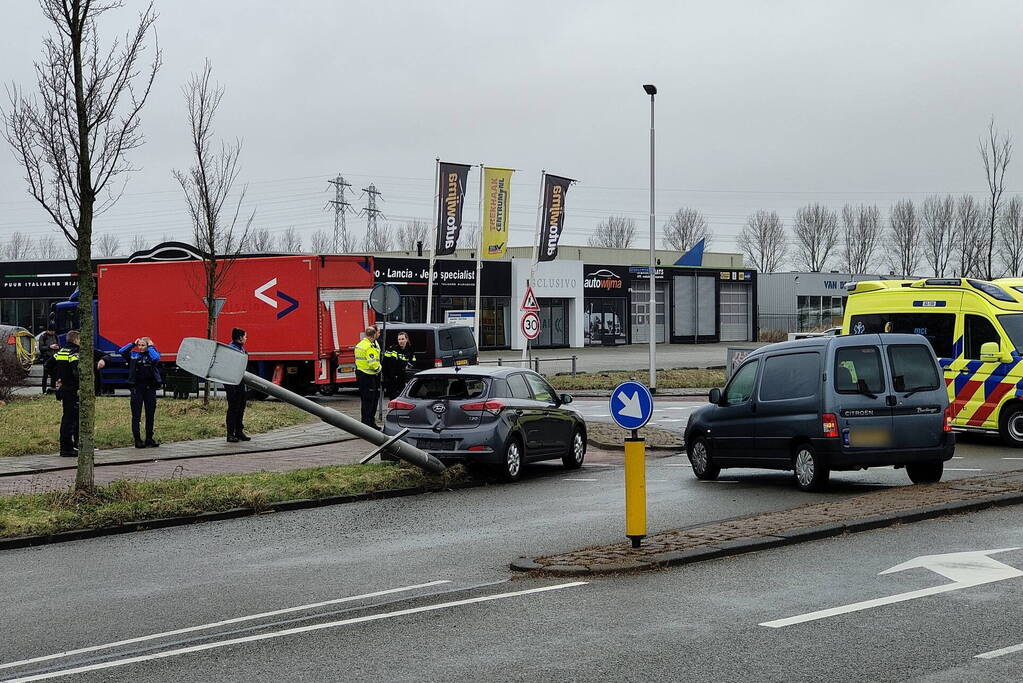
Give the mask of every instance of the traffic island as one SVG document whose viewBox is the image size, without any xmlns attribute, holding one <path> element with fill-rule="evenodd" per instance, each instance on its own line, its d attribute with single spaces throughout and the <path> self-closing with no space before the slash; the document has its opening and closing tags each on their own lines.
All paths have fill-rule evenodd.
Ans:
<svg viewBox="0 0 1023 683">
<path fill-rule="evenodd" d="M 715 523 L 661 532 L 645 537 L 641 548 L 633 548 L 628 541 L 536 558 L 520 558 L 511 563 L 512 570 L 560 575 L 590 575 L 642 570 L 679 565 L 830 537 L 992 507 L 1023 503 L 1023 469 L 994 476 L 987 476 L 934 484 L 905 486 L 840 500 L 814 503 L 786 510 L 759 514 Z"/>
<path fill-rule="evenodd" d="M 598 448 L 621 451 L 624 447 L 623 436 L 625 432 L 615 424 L 590 422 L 587 426 L 587 439 L 590 444 Z M 683 447 L 681 435 L 675 432 L 655 427 L 646 426 L 638 430 L 639 437 L 645 439 L 646 449 L 681 451 Z"/>
</svg>

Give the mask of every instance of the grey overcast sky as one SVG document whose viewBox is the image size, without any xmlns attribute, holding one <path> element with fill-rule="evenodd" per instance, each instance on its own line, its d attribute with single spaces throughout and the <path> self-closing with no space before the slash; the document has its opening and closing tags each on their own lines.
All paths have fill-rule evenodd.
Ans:
<svg viewBox="0 0 1023 683">
<path fill-rule="evenodd" d="M 884 211 L 892 200 L 941 192 L 984 192 L 985 185 L 976 142 L 992 114 L 1001 128 L 1023 136 L 1023 3 L 1016 1 L 593 2 L 334 2 L 323 0 L 157 0 L 157 31 L 165 62 L 142 116 L 147 143 L 131 157 L 137 166 L 118 205 L 96 222 L 96 233 L 116 232 L 126 249 L 133 235 L 187 237 L 189 219 L 170 171 L 191 164 L 181 84 L 208 59 L 226 92 L 216 125 L 218 136 L 243 139 L 242 174 L 258 226 L 279 232 L 293 225 L 308 240 L 314 229 L 332 229 L 326 180 L 339 172 L 360 188 L 374 182 L 383 195 L 382 207 L 391 225 L 432 215 L 434 159 L 519 168 L 512 185 L 512 244 L 531 243 L 540 169 L 581 180 L 567 195 L 565 244 L 583 244 L 594 224 L 612 212 L 634 217 L 646 246 L 648 199 L 648 101 L 641 84 L 657 84 L 657 224 L 681 205 L 703 210 L 716 237 L 714 250 L 730 250 L 746 215 L 759 208 L 777 210 L 789 226 L 795 208 L 811 201 L 877 203 Z M 41 56 L 41 37 L 50 30 L 33 0 L 4 0 L 0 79 L 34 90 L 32 62 Z M 26 191 L 21 172 L 5 144 L 0 156 L 0 242 L 16 229 L 37 234 L 52 228 Z M 126 32 L 144 5 L 127 0 L 125 8 L 105 15 L 99 28 L 106 41 Z M 1007 174 L 1009 190 L 1023 192 L 1023 144 Z M 475 216 L 475 176 L 466 220 Z M 361 235 L 365 219 L 349 218 Z"/>
</svg>

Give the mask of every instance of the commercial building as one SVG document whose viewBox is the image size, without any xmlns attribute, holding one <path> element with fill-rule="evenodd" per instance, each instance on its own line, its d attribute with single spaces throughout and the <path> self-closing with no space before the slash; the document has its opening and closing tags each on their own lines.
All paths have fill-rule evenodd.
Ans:
<svg viewBox="0 0 1023 683">
<path fill-rule="evenodd" d="M 789 272 L 785 273 L 761 273 L 758 277 L 758 291 L 759 327 L 761 331 L 794 332 L 818 331 L 841 325 L 848 293 L 844 287 L 847 282 L 854 281 L 886 279 L 883 275 L 863 274 L 857 275 L 833 272 Z"/>
</svg>

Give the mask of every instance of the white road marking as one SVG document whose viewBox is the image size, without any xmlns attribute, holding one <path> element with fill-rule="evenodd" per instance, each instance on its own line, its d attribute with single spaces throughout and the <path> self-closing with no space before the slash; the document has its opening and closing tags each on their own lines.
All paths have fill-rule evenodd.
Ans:
<svg viewBox="0 0 1023 683">
<path fill-rule="evenodd" d="M 700 483 L 715 484 L 733 484 L 738 483 L 738 480 L 700 480 L 699 479 Z"/>
<path fill-rule="evenodd" d="M 672 406 L 668 407 L 658 408 L 658 410 L 690 410 L 695 408 L 695 406 Z"/>
<path fill-rule="evenodd" d="M 567 481 L 590 482 L 595 482 L 599 480 L 595 478 L 563 478 L 563 481 Z"/>
<path fill-rule="evenodd" d="M 978 472 L 984 470 L 981 468 L 944 468 L 944 471 L 959 471 Z"/>
<path fill-rule="evenodd" d="M 56 678 L 81 673 L 107 669 L 135 663 L 165 658 L 240 644 L 265 640 L 354 624 L 362 623 L 461 606 L 585 585 L 589 582 L 577 581 L 568 583 L 477 597 L 425 606 L 375 614 L 293 628 L 169 650 L 143 655 L 13 679 L 8 679 L 10 683 L 19 683 Z"/>
<path fill-rule="evenodd" d="M 1004 457 L 1001 459 L 1006 460 L 1023 460 L 1023 457 Z"/>
<path fill-rule="evenodd" d="M 447 580 L 439 580 L 426 583 L 378 591 L 370 593 L 303 605 L 229 619 L 216 622 L 137 637 L 104 644 L 86 647 L 28 659 L 0 664 L 0 669 L 15 667 L 91 652 L 187 633 L 269 617 L 283 614 L 312 609 L 386 595 L 451 583 Z"/>
<path fill-rule="evenodd" d="M 664 466 L 669 467 L 690 467 L 691 469 L 691 464 L 687 463 L 665 463 Z"/>
<path fill-rule="evenodd" d="M 953 456 L 952 459 L 964 459 L 964 456 Z"/>
<path fill-rule="evenodd" d="M 991 659 L 999 657 L 1007 654 L 1011 654 L 1016 652 L 1023 651 L 1023 643 L 1006 647 L 975 655 L 975 658 Z"/>
<path fill-rule="evenodd" d="M 685 420 L 681 419 L 665 418 L 662 418 L 654 420 L 654 422 L 681 422 Z"/>
</svg>

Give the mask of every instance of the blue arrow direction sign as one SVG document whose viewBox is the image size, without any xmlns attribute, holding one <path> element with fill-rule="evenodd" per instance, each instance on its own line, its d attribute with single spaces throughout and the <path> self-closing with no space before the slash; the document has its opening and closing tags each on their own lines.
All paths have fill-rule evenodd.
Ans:
<svg viewBox="0 0 1023 683">
<path fill-rule="evenodd" d="M 628 381 L 619 385 L 612 391 L 609 403 L 611 417 L 621 428 L 631 430 L 638 429 L 645 425 L 652 416 L 653 408 L 653 398 L 648 388 L 639 382 Z"/>
</svg>

